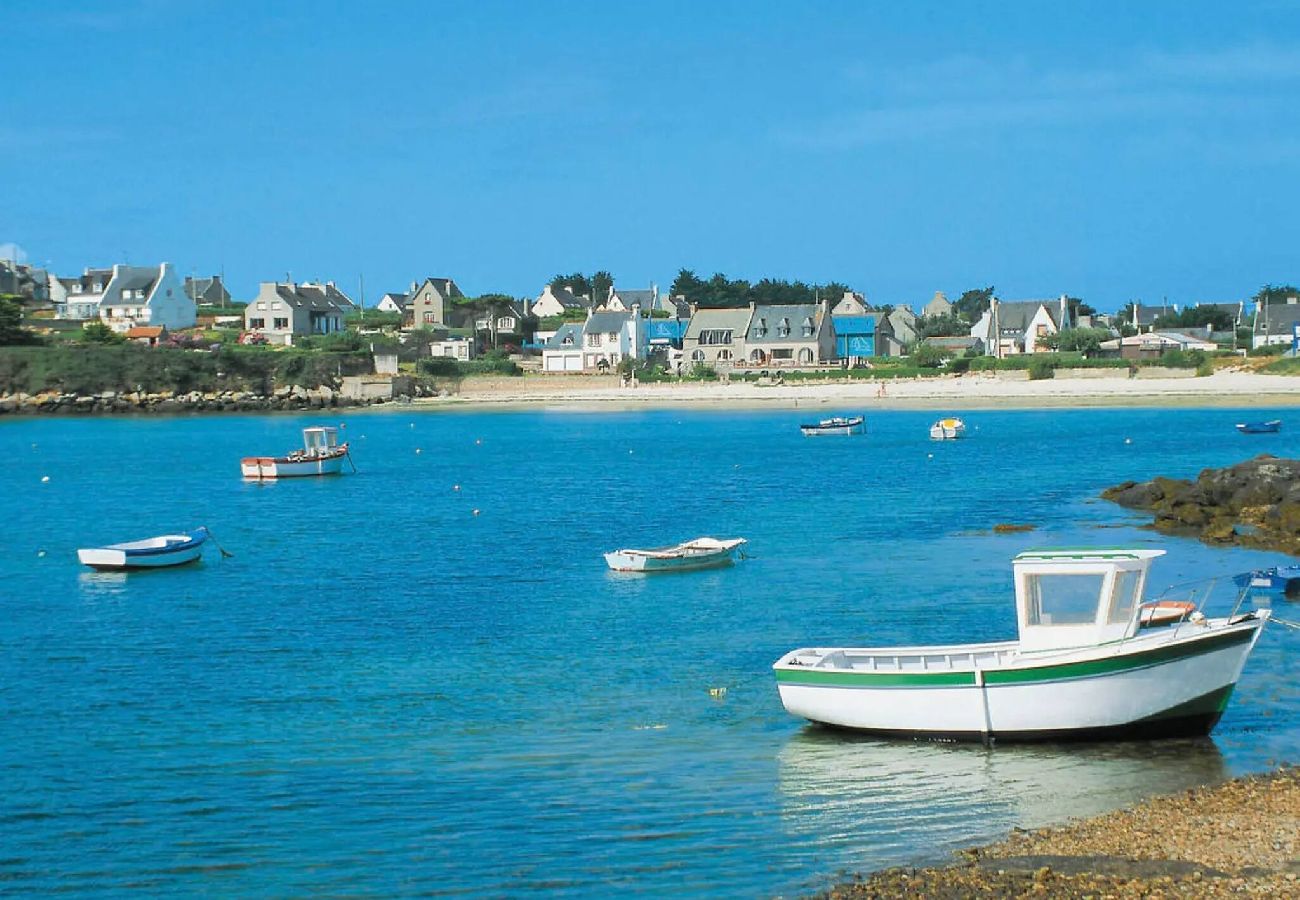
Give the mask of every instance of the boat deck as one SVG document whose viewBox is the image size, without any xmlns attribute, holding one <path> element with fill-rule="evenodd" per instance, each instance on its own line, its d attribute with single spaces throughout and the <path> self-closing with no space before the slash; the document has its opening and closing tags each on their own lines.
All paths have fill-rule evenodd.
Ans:
<svg viewBox="0 0 1300 900">
<path fill-rule="evenodd" d="M 880 649 L 808 649 L 797 651 L 783 660 L 782 664 L 824 669 L 887 673 L 904 673 L 946 671 L 968 671 L 1003 667 L 1022 657 L 1015 642 L 1002 642 L 997 644 L 951 647 Z"/>
</svg>

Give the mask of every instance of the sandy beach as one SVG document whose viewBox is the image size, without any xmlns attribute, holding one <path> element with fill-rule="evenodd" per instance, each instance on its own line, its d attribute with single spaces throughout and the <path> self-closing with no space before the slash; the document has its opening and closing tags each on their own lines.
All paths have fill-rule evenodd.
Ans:
<svg viewBox="0 0 1300 900">
<path fill-rule="evenodd" d="M 1246 407 L 1300 405 L 1300 378 L 1228 370 L 1203 377 L 1128 377 L 1111 375 L 1105 370 L 1092 370 L 1106 373 L 1096 377 L 1059 377 L 1030 382 L 1022 373 L 976 374 L 885 381 L 849 379 L 762 385 L 742 381 L 662 383 L 621 386 L 617 376 L 555 375 L 528 375 L 521 378 L 469 378 L 450 396 L 415 401 L 429 407 L 560 405 L 608 409 L 689 406 L 731 408 L 764 407 L 786 408 L 935 409 L 1150 406 L 1207 406 Z"/>
</svg>

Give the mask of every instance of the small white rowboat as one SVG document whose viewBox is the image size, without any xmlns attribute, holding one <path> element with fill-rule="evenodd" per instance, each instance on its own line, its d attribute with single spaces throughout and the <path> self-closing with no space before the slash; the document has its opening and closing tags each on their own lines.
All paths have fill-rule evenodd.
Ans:
<svg viewBox="0 0 1300 900">
<path fill-rule="evenodd" d="M 965 427 L 964 422 L 959 418 L 948 417 L 938 420 L 931 426 L 930 437 L 937 440 L 956 439 L 964 435 Z"/>
<path fill-rule="evenodd" d="M 114 544 L 99 548 L 84 548 L 77 551 L 79 561 L 83 564 L 98 570 L 144 569 L 177 566 L 192 562 L 201 556 L 203 546 L 210 536 L 206 528 L 201 527 L 191 532 L 165 535 L 136 541 Z"/>
<path fill-rule="evenodd" d="M 816 423 L 800 425 L 801 433 L 805 436 L 836 435 L 852 435 L 864 433 L 864 416 L 852 416 L 850 417 L 835 417 L 823 419 Z"/>
<path fill-rule="evenodd" d="M 785 654 L 774 666 L 780 697 L 788 712 L 820 724 L 886 735 L 940 740 L 1043 741 L 1205 736 L 1217 723 L 1269 615 L 1268 609 L 1209 619 L 1190 601 L 1141 602 L 1149 563 L 1164 552 L 1145 548 L 1028 550 L 1014 559 L 1019 640 L 1007 642 L 943 646 L 804 648 Z"/>
<path fill-rule="evenodd" d="M 622 549 L 604 554 L 608 567 L 614 571 L 643 573 L 693 570 L 731 565 L 739 548 L 746 543 L 746 539 L 718 539 L 710 537 L 700 537 L 674 546 L 654 549 Z"/>
</svg>

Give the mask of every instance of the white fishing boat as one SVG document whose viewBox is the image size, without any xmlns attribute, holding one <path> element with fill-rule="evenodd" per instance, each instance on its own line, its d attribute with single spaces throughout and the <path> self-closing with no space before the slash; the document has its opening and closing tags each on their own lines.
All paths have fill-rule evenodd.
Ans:
<svg viewBox="0 0 1300 900">
<path fill-rule="evenodd" d="M 740 547 L 746 543 L 745 538 L 719 539 L 709 537 L 701 537 L 672 546 L 653 549 L 620 549 L 603 555 L 610 569 L 622 572 L 674 572 L 726 566 L 732 564 Z"/>
<path fill-rule="evenodd" d="M 830 435 L 852 435 L 864 433 L 864 416 L 852 416 L 850 417 L 834 417 L 823 419 L 816 423 L 801 424 L 800 429 L 803 435 L 807 436 Z"/>
<path fill-rule="evenodd" d="M 182 565 L 196 560 L 201 556 L 203 546 L 210 536 L 206 528 L 202 527 L 190 532 L 163 535 L 145 539 L 108 545 L 103 547 L 77 549 L 79 563 L 99 570 L 117 570 L 158 568 Z"/>
<path fill-rule="evenodd" d="M 875 648 L 807 648 L 790 651 L 774 664 L 780 697 L 787 711 L 817 723 L 878 734 L 940 740 L 1025 741 L 1176 737 L 1208 734 L 1219 719 L 1269 614 L 1268 609 L 1211 619 L 1186 599 L 1141 603 L 1149 566 L 1164 550 L 1091 548 L 1025 551 L 1013 560 L 1019 640 L 996 643 Z"/>
<path fill-rule="evenodd" d="M 966 424 L 959 418 L 950 417 L 937 420 L 930 428 L 930 438 L 938 440 L 961 438 L 964 434 Z"/>
<path fill-rule="evenodd" d="M 338 443 L 338 428 L 325 426 L 303 428 L 304 448 L 279 457 L 244 457 L 241 461 L 242 477 L 261 480 L 296 477 L 329 475 L 341 473 L 345 457 L 350 461 L 348 443 Z"/>
</svg>

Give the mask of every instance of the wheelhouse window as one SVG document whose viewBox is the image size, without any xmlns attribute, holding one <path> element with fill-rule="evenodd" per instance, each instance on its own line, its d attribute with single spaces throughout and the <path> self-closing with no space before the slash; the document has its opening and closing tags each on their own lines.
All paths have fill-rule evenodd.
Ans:
<svg viewBox="0 0 1300 900">
<path fill-rule="evenodd" d="M 1135 570 L 1118 572 L 1115 581 L 1115 586 L 1108 611 L 1107 620 L 1108 624 L 1120 624 L 1128 622 L 1132 617 L 1140 599 L 1137 594 L 1140 573 Z"/>
<path fill-rule="evenodd" d="M 1073 625 L 1091 624 L 1095 619 L 1104 578 L 1102 573 L 1081 573 L 1077 574 L 1031 574 L 1026 576 L 1027 597 L 1026 622 L 1032 626 Z"/>
</svg>

